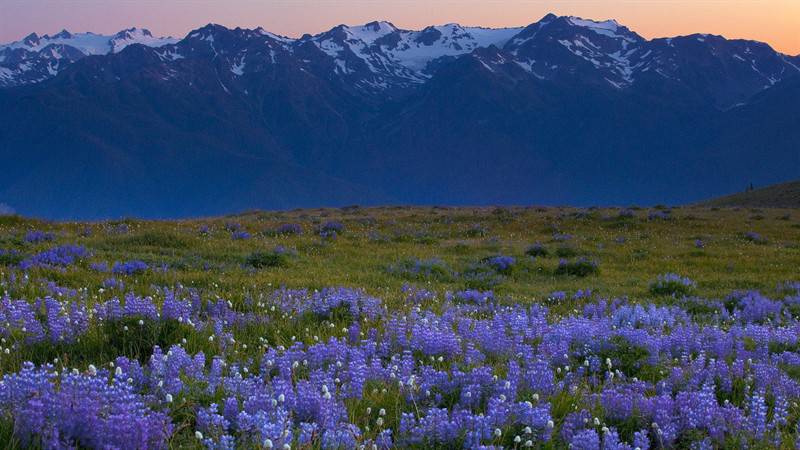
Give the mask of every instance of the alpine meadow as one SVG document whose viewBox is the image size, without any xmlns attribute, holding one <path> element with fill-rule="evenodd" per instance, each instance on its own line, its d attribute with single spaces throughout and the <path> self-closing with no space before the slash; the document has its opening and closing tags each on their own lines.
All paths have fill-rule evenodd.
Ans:
<svg viewBox="0 0 800 450">
<path fill-rule="evenodd" d="M 800 30 L 800 8 L 785 0 L 617 2 L 387 0 L 320 2 L 251 1 L 7 0 L 0 12 L 0 113 L 0 450 L 381 450 L 396 449 L 629 450 L 800 450 L 800 54 L 800 41 L 779 34 L 788 26 Z M 602 8 L 628 22 L 579 18 Z M 340 20 L 357 23 L 376 12 L 398 19 L 331 27 Z M 685 33 L 700 20 L 716 33 Z"/>
</svg>

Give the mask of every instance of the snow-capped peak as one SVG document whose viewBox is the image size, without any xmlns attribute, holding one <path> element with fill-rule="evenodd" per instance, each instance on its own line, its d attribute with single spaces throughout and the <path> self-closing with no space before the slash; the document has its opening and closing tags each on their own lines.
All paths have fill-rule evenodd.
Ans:
<svg viewBox="0 0 800 450">
<path fill-rule="evenodd" d="M 21 44 L 27 46 L 35 46 L 39 45 L 40 40 L 38 35 L 34 32 L 35 33 L 31 33 L 27 36 L 21 41 Z"/>
<path fill-rule="evenodd" d="M 130 28 L 119 32 L 110 39 L 111 51 L 116 53 L 122 50 L 126 47 L 132 44 L 139 44 L 151 47 L 159 47 L 168 44 L 177 42 L 177 39 L 170 37 L 162 38 L 154 37 L 150 31 L 146 29 Z"/>
<path fill-rule="evenodd" d="M 399 30 L 392 24 L 386 21 L 375 21 L 360 26 L 348 27 L 344 28 L 349 35 L 354 39 L 360 40 L 369 45 L 378 39 Z"/>
<path fill-rule="evenodd" d="M 633 84 L 641 77 L 659 76 L 677 80 L 686 75 L 680 73 L 677 52 L 681 52 L 686 40 L 696 49 L 698 40 L 714 58 L 728 58 L 736 70 L 755 74 L 755 83 L 776 84 L 785 74 L 800 71 L 800 61 L 784 55 L 769 57 L 773 52 L 767 47 L 758 63 L 754 44 L 728 44 L 724 38 L 707 35 L 694 35 L 684 38 L 647 40 L 614 20 L 595 21 L 577 17 L 548 15 L 524 28 L 488 28 L 463 26 L 457 23 L 429 26 L 419 30 L 402 29 L 386 21 L 375 21 L 360 25 L 339 25 L 326 32 L 294 38 L 279 36 L 262 29 L 229 29 L 221 25 L 209 24 L 189 32 L 184 40 L 174 46 L 176 39 L 155 37 L 147 29 L 129 28 L 110 36 L 91 33 L 71 33 L 65 29 L 51 36 L 33 33 L 18 41 L 0 46 L 0 87 L 36 83 L 57 75 L 63 68 L 87 55 L 101 55 L 119 52 L 132 44 L 163 48 L 154 53 L 165 63 L 191 57 L 221 56 L 229 65 L 231 74 L 238 77 L 284 61 L 293 60 L 310 73 L 340 76 L 347 83 L 363 90 L 381 92 L 396 88 L 403 89 L 425 82 L 452 59 L 471 54 L 491 70 L 506 62 L 513 62 L 512 71 L 518 66 L 538 79 L 555 79 L 561 76 L 585 76 L 621 89 Z"/>
<path fill-rule="evenodd" d="M 39 52 L 49 45 L 54 44 L 67 45 L 75 48 L 85 55 L 107 54 L 111 50 L 110 41 L 111 37 L 92 33 L 71 33 L 64 30 L 52 36 L 46 35 L 40 37 L 33 33 L 29 35 L 21 41 L 17 41 L 1 46 L 13 49 L 24 49 L 33 52 Z"/>
<path fill-rule="evenodd" d="M 85 56 L 94 55 L 105 55 L 118 52 L 132 44 L 140 44 L 151 47 L 157 47 L 176 42 L 173 38 L 156 38 L 146 29 L 129 28 L 112 35 L 103 35 L 90 32 L 82 33 L 73 33 L 63 30 L 51 36 L 47 35 L 40 36 L 35 33 L 30 34 L 21 40 L 2 45 L 0 43 L 0 87 L 37 83 L 57 75 L 64 68 Z"/>
<path fill-rule="evenodd" d="M 72 34 L 68 31 L 66 29 L 62 29 L 62 31 L 54 35 L 53 38 L 62 39 L 68 39 L 72 38 Z"/>
<path fill-rule="evenodd" d="M 566 18 L 570 25 L 587 29 L 597 34 L 616 39 L 621 39 L 630 42 L 635 42 L 640 38 L 625 27 L 621 25 L 615 20 L 596 21 L 587 19 L 583 19 L 578 17 L 571 16 Z"/>
<path fill-rule="evenodd" d="M 571 16 L 567 18 L 571 24 L 577 26 L 595 29 L 605 30 L 609 31 L 616 32 L 620 26 L 616 20 L 596 21 L 588 19 L 583 19 L 575 16 Z"/>
<path fill-rule="evenodd" d="M 149 31 L 144 29 L 131 28 L 119 32 L 111 36 L 98 34 L 90 32 L 82 33 L 71 33 L 65 30 L 51 36 L 45 35 L 40 37 L 36 33 L 32 33 L 21 40 L 0 46 L 0 48 L 21 49 L 33 52 L 39 52 L 51 44 L 71 46 L 85 55 L 101 55 L 120 51 L 129 44 L 137 43 L 153 47 L 157 47 L 178 41 L 170 37 L 164 38 L 154 37 Z"/>
<path fill-rule="evenodd" d="M 254 30 L 258 33 L 264 36 L 266 36 L 274 40 L 284 43 L 291 43 L 295 41 L 295 39 L 280 35 L 278 35 L 263 29 L 262 27 L 259 27 Z"/>
</svg>

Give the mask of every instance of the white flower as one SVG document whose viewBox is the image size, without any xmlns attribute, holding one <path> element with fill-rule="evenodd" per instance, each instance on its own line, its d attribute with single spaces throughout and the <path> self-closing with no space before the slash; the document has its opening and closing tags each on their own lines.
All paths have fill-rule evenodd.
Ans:
<svg viewBox="0 0 800 450">
<path fill-rule="evenodd" d="M 169 393 L 165 395 L 166 402 L 171 403 L 173 402 L 173 396 Z"/>
<path fill-rule="evenodd" d="M 199 431 L 195 431 L 195 437 L 200 440 L 204 439 L 203 438 L 203 434 Z"/>
<path fill-rule="evenodd" d="M 263 445 L 265 448 L 269 449 L 273 448 L 273 444 L 271 440 L 267 438 L 267 439 L 264 440 Z"/>
</svg>

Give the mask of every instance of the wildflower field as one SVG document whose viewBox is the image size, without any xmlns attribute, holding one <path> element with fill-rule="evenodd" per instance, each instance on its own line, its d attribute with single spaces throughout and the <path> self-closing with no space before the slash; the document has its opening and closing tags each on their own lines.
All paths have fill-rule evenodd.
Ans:
<svg viewBox="0 0 800 450">
<path fill-rule="evenodd" d="M 800 448 L 800 214 L 797 210 L 677 208 L 584 209 L 563 208 L 353 208 L 264 212 L 198 220 L 54 223 L 9 216 L 0 219 L 0 448 L 201 449 L 499 448 L 522 449 Z"/>
</svg>

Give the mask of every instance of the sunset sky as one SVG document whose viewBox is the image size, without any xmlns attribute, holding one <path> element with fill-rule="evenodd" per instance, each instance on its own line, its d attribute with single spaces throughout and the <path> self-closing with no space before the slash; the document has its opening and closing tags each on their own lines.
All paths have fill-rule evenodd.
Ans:
<svg viewBox="0 0 800 450">
<path fill-rule="evenodd" d="M 120 0 L 0 0 L 0 42 L 18 40 L 33 31 L 42 34 L 59 32 L 63 27 L 73 32 L 86 31 L 111 33 L 133 26 L 148 28 L 155 34 L 182 37 L 190 30 L 211 22 L 231 27 L 238 26 L 252 28 L 259 26 L 276 33 L 296 37 L 304 33 L 318 33 L 341 23 L 353 25 L 376 20 L 387 20 L 402 28 L 417 29 L 427 25 L 453 22 L 493 27 L 526 25 L 536 21 L 549 12 L 595 19 L 613 18 L 647 38 L 689 34 L 697 32 L 720 34 L 728 38 L 743 38 L 765 41 L 781 52 L 800 55 L 800 0 L 578 0 L 556 1 L 532 0 L 337 0 L 179 0 L 146 1 Z"/>
</svg>

